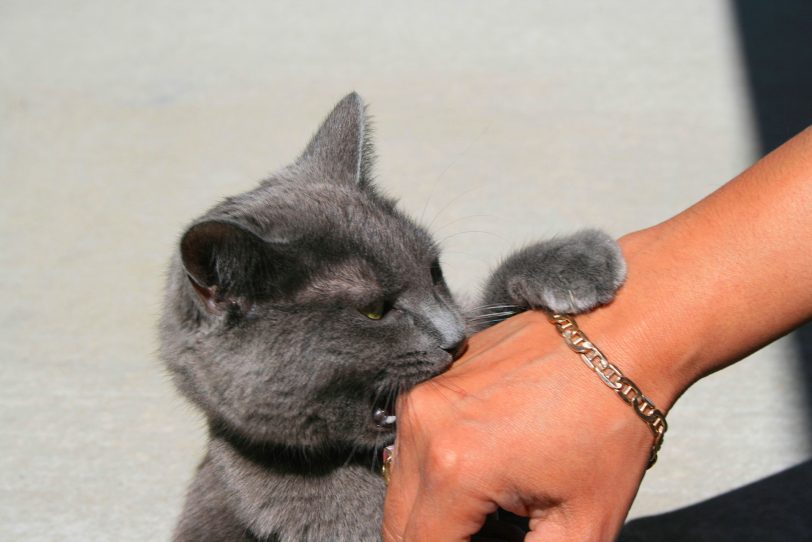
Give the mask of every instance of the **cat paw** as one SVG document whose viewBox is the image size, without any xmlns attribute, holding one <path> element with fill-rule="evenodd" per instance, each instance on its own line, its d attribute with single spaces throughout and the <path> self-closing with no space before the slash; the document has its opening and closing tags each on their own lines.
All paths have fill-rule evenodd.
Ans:
<svg viewBox="0 0 812 542">
<path fill-rule="evenodd" d="M 524 307 L 546 309 L 557 313 L 574 314 L 585 312 L 610 301 L 625 278 L 626 266 L 617 243 L 605 233 L 597 230 L 585 230 L 570 236 L 557 238 L 528 246 L 509 257 L 495 272 L 486 290 L 486 298 L 493 303 L 509 302 Z"/>
</svg>

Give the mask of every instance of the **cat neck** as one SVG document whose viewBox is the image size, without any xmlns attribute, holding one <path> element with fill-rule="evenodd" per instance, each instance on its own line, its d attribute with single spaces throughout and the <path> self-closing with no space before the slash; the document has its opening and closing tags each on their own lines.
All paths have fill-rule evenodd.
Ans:
<svg viewBox="0 0 812 542">
<path fill-rule="evenodd" d="M 256 535 L 262 537 L 289 531 L 296 540 L 296 533 L 308 532 L 315 535 L 312 540 L 377 540 L 385 491 L 385 486 L 379 469 L 380 459 L 370 453 L 305 450 L 270 444 L 252 444 L 213 423 L 210 429 L 208 458 L 221 487 L 229 497 L 230 507 L 236 516 Z M 348 531 L 337 537 L 337 530 L 346 527 Z"/>
<path fill-rule="evenodd" d="M 287 445 L 270 442 L 255 442 L 241 435 L 224 423 L 216 420 L 209 420 L 209 439 L 225 444 L 245 460 L 270 471 L 282 473 L 318 476 L 323 476 L 338 468 L 354 465 L 366 468 L 373 472 L 381 472 L 382 449 L 359 448 L 354 446 L 308 447 Z"/>
</svg>

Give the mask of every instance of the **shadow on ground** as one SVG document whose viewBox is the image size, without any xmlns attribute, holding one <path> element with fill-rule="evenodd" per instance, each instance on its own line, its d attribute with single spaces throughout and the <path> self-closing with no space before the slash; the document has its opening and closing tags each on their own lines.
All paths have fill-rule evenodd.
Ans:
<svg viewBox="0 0 812 542">
<path fill-rule="evenodd" d="M 781 0 L 773 3 L 760 0 L 740 0 L 732 3 L 747 74 L 752 106 L 762 155 L 768 153 L 812 123 L 812 33 L 812 3 L 808 0 Z M 656 541 L 661 542 L 695 541 L 734 542 L 751 541 L 768 542 L 812 540 L 812 459 L 790 469 L 717 497 L 670 513 L 634 520 L 627 524 L 618 542 Z M 812 440 L 812 323 L 807 323 L 792 334 L 797 347 L 799 380 L 805 389 L 807 433 Z"/>
<path fill-rule="evenodd" d="M 703 542 L 740 542 L 744 541 L 783 542 L 809 540 L 812 527 L 812 459 L 780 473 L 714 498 L 670 513 L 635 520 L 626 525 L 618 542 L 673 542 L 680 541 Z"/>
</svg>

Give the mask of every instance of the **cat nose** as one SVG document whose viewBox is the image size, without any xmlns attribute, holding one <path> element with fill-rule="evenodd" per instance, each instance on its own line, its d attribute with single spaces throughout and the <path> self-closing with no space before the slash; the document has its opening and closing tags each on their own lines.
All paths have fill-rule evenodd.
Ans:
<svg viewBox="0 0 812 542">
<path fill-rule="evenodd" d="M 448 347 L 444 346 L 441 348 L 450 354 L 451 354 L 454 360 L 455 360 L 461 356 L 465 350 L 467 346 L 467 338 L 463 337 L 462 339 Z"/>
</svg>

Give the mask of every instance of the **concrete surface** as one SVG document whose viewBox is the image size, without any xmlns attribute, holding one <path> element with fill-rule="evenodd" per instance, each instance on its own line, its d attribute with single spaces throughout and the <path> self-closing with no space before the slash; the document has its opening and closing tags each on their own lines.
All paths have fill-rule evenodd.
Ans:
<svg viewBox="0 0 812 542">
<path fill-rule="evenodd" d="M 202 420 L 175 394 L 156 356 L 156 330 L 164 268 L 183 225 L 222 196 L 245 190 L 264 175 L 294 158 L 336 100 L 354 88 L 365 97 L 375 118 L 379 183 L 412 213 L 430 223 L 445 247 L 447 278 L 458 292 L 473 292 L 497 259 L 522 242 L 589 225 L 620 234 L 665 220 L 731 178 L 757 158 L 758 148 L 733 20 L 727 3 L 696 0 L 666 4 L 641 1 L 559 2 L 380 3 L 248 2 L 80 2 L 6 0 L 0 4 L 0 323 L 0 540 L 167 540 L 203 444 Z M 631 517 L 672 510 L 714 496 L 805 460 L 812 452 L 794 341 L 789 337 L 694 387 L 670 413 L 670 430 L 657 467 L 647 475 Z"/>
</svg>

